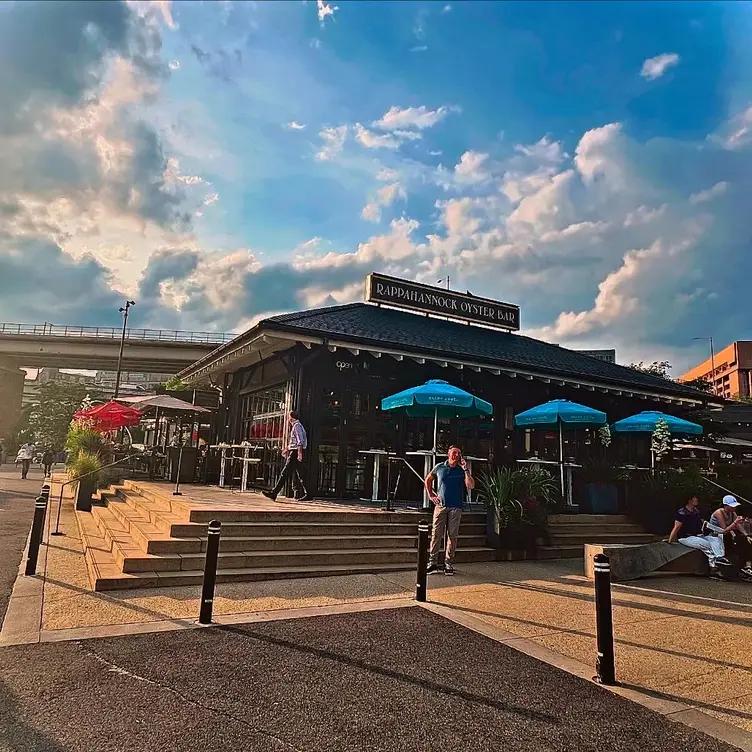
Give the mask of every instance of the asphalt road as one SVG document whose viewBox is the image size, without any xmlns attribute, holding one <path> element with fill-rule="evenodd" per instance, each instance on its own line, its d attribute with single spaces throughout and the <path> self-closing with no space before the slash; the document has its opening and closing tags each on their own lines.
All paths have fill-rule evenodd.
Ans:
<svg viewBox="0 0 752 752">
<path fill-rule="evenodd" d="M 686 752 L 733 752 L 732 748 L 587 683 L 416 607 L 394 610 L 98 640 L 13 647 L 0 650 L 0 750 L 45 752 L 75 750 L 159 752 L 216 750 L 356 752 L 476 750 L 515 752 Z"/>
<path fill-rule="evenodd" d="M 0 625 L 5 614 L 12 587 L 17 575 L 18 568 L 30 529 L 34 510 L 34 501 L 39 493 L 43 480 L 43 473 L 37 468 L 31 469 L 26 480 L 20 479 L 20 468 L 6 464 L 0 467 Z"/>
</svg>

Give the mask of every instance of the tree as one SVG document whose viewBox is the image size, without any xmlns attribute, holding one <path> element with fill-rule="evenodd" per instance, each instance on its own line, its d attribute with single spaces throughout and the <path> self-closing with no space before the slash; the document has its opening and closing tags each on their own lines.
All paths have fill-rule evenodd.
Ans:
<svg viewBox="0 0 752 752">
<path fill-rule="evenodd" d="M 671 432 L 668 422 L 664 419 L 657 420 L 651 439 L 651 449 L 655 457 L 656 461 L 660 461 L 671 450 Z"/>
<path fill-rule="evenodd" d="M 638 363 L 631 363 L 629 367 L 639 371 L 657 376 L 669 380 L 671 379 L 670 373 L 672 366 L 670 362 L 666 361 L 654 361 L 651 363 L 647 364 L 642 361 Z"/>
<path fill-rule="evenodd" d="M 694 388 L 700 391 L 710 394 L 714 392 L 712 383 L 704 377 L 698 377 L 694 379 L 682 382 L 683 385 Z"/>
<path fill-rule="evenodd" d="M 177 376 L 173 376 L 164 383 L 164 389 L 168 391 L 180 391 L 188 389 L 189 387 L 187 383 L 183 381 Z"/>
<path fill-rule="evenodd" d="M 80 407 L 87 395 L 87 385 L 54 382 L 49 382 L 39 386 L 39 403 L 32 406 L 24 418 L 19 429 L 19 439 L 59 450 L 64 446 L 69 427 L 74 414 Z"/>
</svg>

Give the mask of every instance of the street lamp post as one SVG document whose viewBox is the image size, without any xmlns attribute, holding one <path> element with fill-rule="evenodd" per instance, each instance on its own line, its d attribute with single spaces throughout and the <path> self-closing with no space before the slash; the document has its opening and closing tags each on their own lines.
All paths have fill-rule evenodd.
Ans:
<svg viewBox="0 0 752 752">
<path fill-rule="evenodd" d="M 113 399 L 117 399 L 119 393 L 124 345 L 126 335 L 128 315 L 130 307 L 135 305 L 135 301 L 127 300 L 124 307 L 119 308 L 119 312 L 123 313 L 123 325 L 119 350 L 115 386 Z"/>
<path fill-rule="evenodd" d="M 717 393 L 715 378 L 715 369 L 714 352 L 713 337 L 712 336 L 708 337 L 694 337 L 693 340 L 697 341 L 699 340 L 708 341 L 710 349 L 711 371 L 711 385 L 713 394 L 716 395 Z"/>
</svg>

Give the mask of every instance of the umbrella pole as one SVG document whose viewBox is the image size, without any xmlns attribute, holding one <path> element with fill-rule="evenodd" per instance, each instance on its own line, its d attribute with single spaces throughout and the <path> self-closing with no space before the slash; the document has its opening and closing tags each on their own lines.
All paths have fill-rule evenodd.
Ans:
<svg viewBox="0 0 752 752">
<path fill-rule="evenodd" d="M 435 456 L 437 452 L 437 437 L 438 415 L 438 409 L 439 408 L 435 407 L 435 418 L 434 425 L 433 444 L 434 462 L 435 460 Z"/>
<path fill-rule="evenodd" d="M 562 499 L 568 506 L 568 500 L 566 499 L 564 466 L 563 459 L 563 431 L 561 418 L 559 420 L 559 443 L 560 457 L 559 461 L 560 469 L 560 478 Z"/>
</svg>

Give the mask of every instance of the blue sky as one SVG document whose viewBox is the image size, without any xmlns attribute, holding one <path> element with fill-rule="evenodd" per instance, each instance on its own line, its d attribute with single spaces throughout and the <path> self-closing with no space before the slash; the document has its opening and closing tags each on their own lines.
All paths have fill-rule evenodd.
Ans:
<svg viewBox="0 0 752 752">
<path fill-rule="evenodd" d="M 0 148 L 8 159 L 0 183 L 0 319 L 116 324 L 119 297 L 134 296 L 139 326 L 237 330 L 276 312 L 360 299 L 364 274 L 374 269 L 433 283 L 449 271 L 454 287 L 519 303 L 525 332 L 573 347 L 616 347 L 621 360 L 667 358 L 681 368 L 705 353 L 691 337 L 713 335 L 719 343 L 752 336 L 752 326 L 743 306 L 752 265 L 747 201 L 752 181 L 752 5 L 745 3 L 276 2 L 161 2 L 7 3 L 0 7 Z"/>
</svg>

